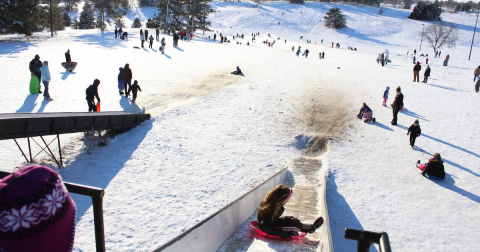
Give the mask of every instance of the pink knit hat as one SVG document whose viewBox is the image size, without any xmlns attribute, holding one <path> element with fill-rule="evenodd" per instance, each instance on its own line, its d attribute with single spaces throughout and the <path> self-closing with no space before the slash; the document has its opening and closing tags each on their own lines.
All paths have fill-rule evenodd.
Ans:
<svg viewBox="0 0 480 252">
<path fill-rule="evenodd" d="M 59 175 L 54 171 L 46 167 L 35 165 L 31 165 L 22 168 L 0 180 L 0 251 L 12 252 L 16 251 L 29 252 L 37 251 L 60 252 L 72 251 L 74 241 L 76 208 L 74 203 L 67 191 Z"/>
</svg>

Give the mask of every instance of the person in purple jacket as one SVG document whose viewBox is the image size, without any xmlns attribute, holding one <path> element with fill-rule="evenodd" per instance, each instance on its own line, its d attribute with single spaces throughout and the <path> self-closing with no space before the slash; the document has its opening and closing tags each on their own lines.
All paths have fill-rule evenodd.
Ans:
<svg viewBox="0 0 480 252">
<path fill-rule="evenodd" d="M 363 104 L 360 110 L 358 115 L 356 116 L 360 119 L 363 119 L 364 122 L 372 121 L 373 123 L 375 122 L 375 118 L 373 116 L 373 111 L 365 104 L 367 103 L 363 103 Z"/>
</svg>

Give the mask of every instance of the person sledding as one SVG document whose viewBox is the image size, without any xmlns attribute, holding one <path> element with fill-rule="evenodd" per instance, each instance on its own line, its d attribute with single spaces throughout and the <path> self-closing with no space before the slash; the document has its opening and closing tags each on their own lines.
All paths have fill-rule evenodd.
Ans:
<svg viewBox="0 0 480 252">
<path fill-rule="evenodd" d="M 242 75 L 243 74 L 240 68 L 238 67 L 240 66 L 237 66 L 235 71 L 231 72 L 231 74 L 238 75 Z"/>
<path fill-rule="evenodd" d="M 290 216 L 281 216 L 285 210 L 283 205 L 287 204 L 293 193 L 294 190 L 284 185 L 278 185 L 267 193 L 259 205 L 257 217 L 258 223 L 258 228 L 268 234 L 278 236 L 285 240 L 289 239 L 292 240 L 292 236 L 298 236 L 298 231 L 288 231 L 280 229 L 280 227 L 295 227 L 306 233 L 313 233 L 320 227 L 321 227 L 324 221 L 322 217 L 317 218 L 312 225 L 304 224 L 297 218 Z"/>
<path fill-rule="evenodd" d="M 77 62 L 72 62 L 71 59 L 70 51 L 68 48 L 66 53 L 65 51 L 65 56 L 66 62 L 62 62 L 61 64 L 67 71 L 72 72 L 76 68 L 77 64 Z"/>
<path fill-rule="evenodd" d="M 420 160 L 418 160 L 416 166 L 422 171 L 420 175 L 427 177 L 431 179 L 443 180 L 445 177 L 445 172 L 443 162 L 439 153 L 434 153 L 433 157 L 428 160 L 428 163 L 423 164 L 422 165 Z"/>
<path fill-rule="evenodd" d="M 374 124 L 376 120 L 373 116 L 373 111 L 365 104 L 367 103 L 363 103 L 363 104 L 358 114 L 357 113 L 357 118 L 359 119 L 363 119 L 364 122 L 372 121 Z"/>
</svg>

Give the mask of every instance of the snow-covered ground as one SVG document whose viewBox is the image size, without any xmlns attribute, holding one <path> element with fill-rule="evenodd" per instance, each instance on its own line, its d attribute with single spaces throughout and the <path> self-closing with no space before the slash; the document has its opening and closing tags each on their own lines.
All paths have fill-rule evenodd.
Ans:
<svg viewBox="0 0 480 252">
<path fill-rule="evenodd" d="M 467 61 L 476 16 L 472 14 L 441 14 L 445 22 L 455 24 L 459 30 L 458 46 L 442 48 L 442 59 L 435 59 L 425 40 L 419 52 L 421 24 L 430 24 L 407 19 L 409 11 L 386 8 L 383 15 L 378 15 L 378 8 L 355 5 L 312 3 L 293 5 L 283 2 L 264 3 L 257 9 L 253 3 L 214 2 L 215 13 L 211 15 L 212 29 L 227 36 L 234 43 L 226 44 L 212 43 L 213 32 L 198 33 L 192 42 L 179 42 L 179 48 L 172 48 L 172 36 L 160 35 L 168 40 L 165 56 L 158 52 L 159 42 L 154 42 L 154 49 L 133 49 L 140 44 L 138 29 L 126 28 L 130 35 L 129 41 L 114 40 L 113 28 L 102 34 L 97 30 L 64 30 L 51 39 L 48 33 L 37 33 L 29 40 L 17 35 L 0 36 L 0 58 L 3 86 L 0 96 L 1 113 L 30 112 L 86 111 L 85 90 L 96 78 L 101 80 L 99 91 L 104 111 L 137 111 L 144 106 L 153 119 L 107 143 L 107 147 L 98 147 L 81 135 L 61 135 L 66 168 L 59 171 L 65 181 L 106 188 L 104 207 L 106 246 L 109 251 L 149 251 L 164 243 L 246 192 L 301 155 L 294 144 L 296 135 L 313 135 L 298 121 L 299 107 L 309 102 L 311 93 L 337 89 L 352 105 L 352 119 L 364 101 L 373 109 L 377 124 L 365 124 L 356 119 L 341 138 L 330 143 L 327 155 L 329 172 L 327 197 L 335 251 L 352 251 L 356 246 L 355 242 L 343 239 L 344 227 L 388 232 L 394 251 L 477 251 L 480 231 L 476 223 L 480 216 L 480 193 L 479 94 L 474 92 L 473 69 L 479 65 L 480 41 L 474 44 L 471 60 Z M 28 95 L 28 63 L 36 54 L 50 62 L 51 81 L 50 92 L 55 101 L 46 102 L 41 95 Z M 73 195 L 77 208 L 76 244 L 86 251 L 93 251 L 95 246 L 91 202 L 88 198 Z M 136 104 L 118 94 L 116 81 L 119 68 L 128 62 L 142 89 Z M 444 181 L 431 181 L 420 176 L 414 165 L 417 159 L 425 161 L 436 151 L 442 154 L 448 175 Z M 391 87 L 389 105 L 393 100 L 395 88 L 400 85 L 405 96 L 405 111 L 400 113 L 397 127 L 390 125 L 391 109 L 380 106 L 386 85 Z M 430 54 L 431 77 L 428 83 L 413 83 L 411 51 Z M 12 171 L 26 162 L 13 141 L 0 141 L 2 170 Z M 347 28 L 340 30 L 326 29 L 320 19 L 330 7 L 339 7 L 347 17 Z M 418 117 L 423 133 L 416 141 L 422 151 L 411 150 L 405 130 Z M 154 14 L 154 8 L 136 9 L 125 17 L 128 28 L 137 15 L 142 21 Z M 72 59 L 79 64 L 74 73 L 66 73 L 60 65 L 67 49 L 71 49 Z M 374 59 L 385 49 L 389 49 L 393 62 L 384 67 L 377 65 Z M 299 46 L 310 49 L 310 56 L 297 58 L 290 50 Z M 55 168 L 54 162 L 41 154 L 35 161 Z M 262 44 L 260 40 L 279 38 L 273 48 Z M 239 65 L 246 76 L 233 76 L 228 74 Z M 246 35 L 239 46 L 231 38 L 238 33 Z M 255 31 L 261 36 L 250 46 L 245 45 Z M 447 53 L 450 57 L 448 68 L 441 65 Z M 341 43 L 341 49 L 331 49 L 331 42 Z M 325 51 L 325 60 L 320 60 L 317 53 Z M 346 50 L 347 46 L 357 47 L 358 51 Z M 418 57 L 424 68 L 425 58 Z"/>
</svg>

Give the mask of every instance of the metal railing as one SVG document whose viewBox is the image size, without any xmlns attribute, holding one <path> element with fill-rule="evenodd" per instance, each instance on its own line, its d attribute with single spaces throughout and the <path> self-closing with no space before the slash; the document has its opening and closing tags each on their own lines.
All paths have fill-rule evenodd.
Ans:
<svg viewBox="0 0 480 252">
<path fill-rule="evenodd" d="M 77 184 L 67 182 L 63 182 L 68 191 L 72 193 L 89 196 L 92 198 L 94 219 L 95 236 L 96 246 L 96 252 L 106 252 L 105 245 L 104 225 L 103 214 L 103 198 L 105 193 L 103 189 L 99 188 L 93 187 Z M 11 174 L 11 173 L 0 171 L 0 179 L 5 177 Z"/>
<path fill-rule="evenodd" d="M 380 233 L 362 230 L 346 228 L 344 237 L 347 239 L 356 240 L 357 242 L 357 252 L 368 252 L 371 245 L 375 243 L 379 245 L 379 252 L 392 252 L 390 245 L 388 234 L 385 232 L 380 232 Z"/>
</svg>

